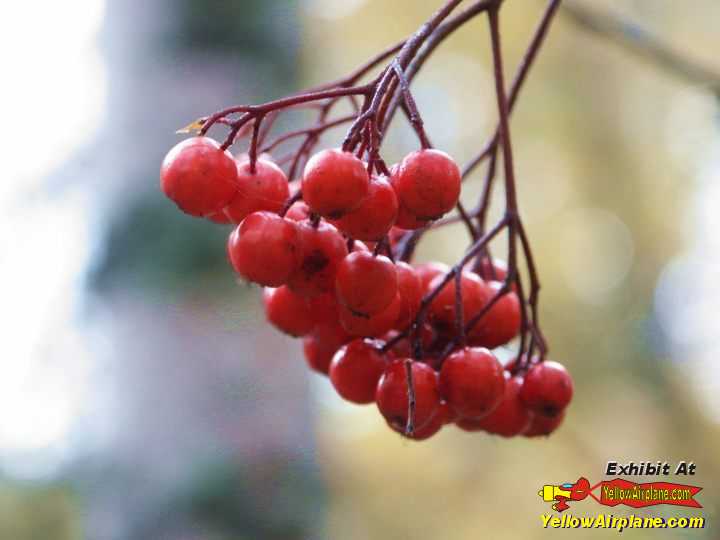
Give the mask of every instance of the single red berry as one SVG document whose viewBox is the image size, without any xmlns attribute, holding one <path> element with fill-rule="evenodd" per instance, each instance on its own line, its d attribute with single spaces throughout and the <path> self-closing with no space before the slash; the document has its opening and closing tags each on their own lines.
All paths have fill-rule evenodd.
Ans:
<svg viewBox="0 0 720 540">
<path fill-rule="evenodd" d="M 406 370 L 406 362 L 410 363 L 415 398 L 414 425 L 416 431 L 421 429 L 429 423 L 437 412 L 440 405 L 437 373 L 430 367 L 425 364 L 407 359 L 398 359 L 391 362 L 386 368 L 378 384 L 376 392 L 376 400 L 379 410 L 392 429 L 404 434 L 408 419 L 408 388 L 408 374 Z"/>
<path fill-rule="evenodd" d="M 526 437 L 532 437 L 547 436 L 554 432 L 563 422 L 565 415 L 565 410 L 562 410 L 560 413 L 554 416 L 550 417 L 540 414 L 532 414 L 532 418 L 529 426 L 523 434 Z"/>
<path fill-rule="evenodd" d="M 399 204 L 395 227 L 406 230 L 414 230 L 419 229 L 429 224 L 429 220 L 420 219 L 413 213 L 401 204 Z"/>
<path fill-rule="evenodd" d="M 351 238 L 368 241 L 377 241 L 384 237 L 390 230 L 395 222 L 398 211 L 398 204 L 395 191 L 385 178 L 375 177 L 370 183 L 367 196 L 356 209 L 346 214 L 335 223 L 337 227 Z"/>
<path fill-rule="evenodd" d="M 338 312 L 340 323 L 349 334 L 360 337 L 380 337 L 392 329 L 399 314 L 401 302 L 398 294 L 390 305 L 380 312 L 369 316 L 357 315 L 341 304 L 338 305 Z"/>
<path fill-rule="evenodd" d="M 499 404 L 504 394 L 505 388 L 505 381 L 502 365 L 491 352 L 483 348 L 464 348 L 448 356 L 443 363 L 440 373 L 440 393 L 459 416 L 469 418 L 480 418 L 492 412 Z"/>
<path fill-rule="evenodd" d="M 429 315 L 433 324 L 439 332 L 451 334 L 456 331 L 456 313 L 455 278 L 453 277 L 442 289 L 430 304 Z M 462 305 L 463 321 L 465 325 L 482 310 L 489 298 L 489 293 L 485 283 L 474 273 L 467 271 L 462 273 L 461 280 Z M 437 276 L 430 283 L 426 292 L 429 292 L 440 286 L 445 276 Z"/>
<path fill-rule="evenodd" d="M 266 288 L 263 293 L 263 298 L 266 316 L 269 322 L 284 333 L 297 337 L 305 335 L 312 331 L 315 321 L 307 299 L 293 292 L 285 285 L 278 288 Z"/>
<path fill-rule="evenodd" d="M 521 325 L 521 307 L 517 294 L 510 291 L 498 299 L 494 305 L 483 316 L 468 334 L 468 342 L 473 345 L 486 347 L 491 349 L 506 344 L 519 333 Z M 489 291 L 488 300 L 489 302 L 502 287 L 502 283 L 495 281 L 486 284 Z"/>
<path fill-rule="evenodd" d="M 285 217 L 294 221 L 302 221 L 309 218 L 310 214 L 309 206 L 303 201 L 298 201 L 294 203 L 288 210 Z"/>
<path fill-rule="evenodd" d="M 423 291 L 427 291 L 430 283 L 433 279 L 439 275 L 444 275 L 451 270 L 446 264 L 438 262 L 427 262 L 423 263 L 414 264 L 413 267 L 420 280 L 422 289 Z"/>
<path fill-rule="evenodd" d="M 398 291 L 401 301 L 400 313 L 395 325 L 398 328 L 404 328 L 408 326 L 416 316 L 420 306 L 423 294 L 423 290 L 420 279 L 416 272 L 409 264 L 400 261 L 395 264 L 397 276 Z"/>
<path fill-rule="evenodd" d="M 295 274 L 298 267 L 300 241 L 296 223 L 269 212 L 257 212 L 248 216 L 230 235 L 227 247 L 230 260 L 236 272 L 246 279 L 265 286 L 277 287 L 286 283 L 291 275 Z"/>
<path fill-rule="evenodd" d="M 505 437 L 512 437 L 523 433 L 530 426 L 532 414 L 525 406 L 519 398 L 519 393 L 523 383 L 522 377 L 511 377 L 508 372 L 505 372 L 506 381 L 504 394 L 501 402 L 490 414 L 477 421 L 481 429 L 489 433 L 499 435 Z"/>
<path fill-rule="evenodd" d="M 224 213 L 233 221 L 238 223 L 251 213 L 258 211 L 269 211 L 277 213 L 283 208 L 289 196 L 288 180 L 283 171 L 274 162 L 262 159 L 257 159 L 255 173 L 252 172 L 249 159 L 237 162 L 238 178 L 238 192 L 225 208 Z"/>
<path fill-rule="evenodd" d="M 546 361 L 534 365 L 527 373 L 520 394 L 521 399 L 531 411 L 546 416 L 556 416 L 570 403 L 573 393 L 573 383 L 570 375 L 564 366 L 557 362 L 551 361 Z"/>
<path fill-rule="evenodd" d="M 370 180 L 364 163 L 352 153 L 343 151 L 339 149 L 326 149 L 316 154 L 309 159 L 305 167 L 302 180 L 301 190 L 305 201 L 313 211 L 326 217 L 336 219 L 359 207 L 363 200 L 368 194 Z"/>
<path fill-rule="evenodd" d="M 290 277 L 288 284 L 292 290 L 299 294 L 310 297 L 334 291 L 337 266 L 348 253 L 346 243 L 336 228 L 327 222 L 321 221 L 315 227 L 310 220 L 297 222 L 300 259 L 300 263 L 295 271 Z"/>
<path fill-rule="evenodd" d="M 336 321 L 332 323 L 316 325 L 313 331 L 308 335 L 303 338 L 303 349 L 306 361 L 310 368 L 319 373 L 327 374 L 333 357 L 340 347 L 347 343 L 352 339 Z"/>
<path fill-rule="evenodd" d="M 200 217 L 211 215 L 221 210 L 237 193 L 237 169 L 235 161 L 229 152 L 221 150 L 217 142 L 207 137 L 193 137 L 180 142 L 169 151 L 163 161 L 160 174 L 162 190 L 168 198 L 174 201 L 183 212 Z"/>
<path fill-rule="evenodd" d="M 453 159 L 442 151 L 431 149 L 416 151 L 406 156 L 393 171 L 392 184 L 396 191 L 401 205 L 421 220 L 437 219 L 450 210 L 457 204 L 461 189 L 461 176 L 459 168 Z"/>
<path fill-rule="evenodd" d="M 360 404 L 372 403 L 375 399 L 375 394 L 378 382 L 386 367 L 386 361 L 384 357 L 378 350 L 375 343 L 361 339 L 355 339 L 337 351 L 330 365 L 329 372 L 330 379 L 334 387 L 340 396 L 349 401 Z"/>
<path fill-rule="evenodd" d="M 335 282 L 337 297 L 340 303 L 356 315 L 365 316 L 377 314 L 389 306 L 398 293 L 398 279 L 394 264 L 386 256 L 376 256 L 366 251 L 356 251 L 346 256 L 338 265 Z"/>
</svg>

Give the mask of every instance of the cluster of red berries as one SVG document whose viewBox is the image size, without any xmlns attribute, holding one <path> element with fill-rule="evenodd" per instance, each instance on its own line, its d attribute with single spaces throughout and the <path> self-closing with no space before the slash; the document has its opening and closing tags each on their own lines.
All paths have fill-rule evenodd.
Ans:
<svg viewBox="0 0 720 540">
<path fill-rule="evenodd" d="M 263 296 L 267 319 L 284 333 L 301 338 L 309 367 L 328 376 L 342 398 L 360 404 L 375 402 L 390 428 L 416 440 L 429 438 L 449 422 L 469 431 L 481 430 L 504 436 L 550 434 L 560 423 L 572 395 L 572 381 L 565 368 L 554 362 L 527 362 L 503 366 L 490 349 L 506 344 L 521 331 L 521 304 L 513 289 L 499 298 L 462 339 L 465 345 L 446 351 L 458 339 L 458 310 L 466 323 L 479 314 L 502 286 L 507 273 L 501 262 L 485 259 L 476 272 L 464 270 L 458 280 L 447 278 L 450 268 L 440 263 L 410 264 L 392 259 L 392 246 L 403 230 L 419 228 L 449 212 L 458 202 L 462 177 L 454 160 L 443 152 L 426 149 L 411 153 L 391 169 L 389 178 L 369 175 L 367 165 L 352 153 L 339 150 L 322 150 L 307 161 L 299 187 L 291 185 L 282 170 L 269 158 L 234 157 L 208 137 L 195 137 L 180 143 L 167 154 L 161 169 L 161 188 L 184 212 L 217 222 L 238 224 L 229 237 L 227 247 L 229 261 L 240 277 L 265 287 Z M 418 324 L 418 313 L 429 292 L 436 291 L 419 328 L 415 328 L 424 352 L 422 360 L 413 360 L 408 328 Z M 460 282 L 461 309 L 456 308 L 456 282 Z M 390 257 L 381 254 L 383 246 Z"/>
</svg>

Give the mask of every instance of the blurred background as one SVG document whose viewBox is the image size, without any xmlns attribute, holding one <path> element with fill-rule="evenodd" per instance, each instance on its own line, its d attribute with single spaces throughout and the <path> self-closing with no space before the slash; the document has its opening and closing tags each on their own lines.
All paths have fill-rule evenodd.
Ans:
<svg viewBox="0 0 720 540">
<path fill-rule="evenodd" d="M 266 101 L 343 75 L 381 49 L 414 31 L 438 5 L 438 0 L 239 0 L 77 0 L 69 3 L 25 2 L 6 7 L 0 59 L 11 80 L 2 90 L 3 179 L 0 183 L 3 350 L 0 362 L 0 540 L 410 539 L 533 538 L 561 533 L 541 529 L 539 515 L 550 510 L 536 495 L 541 485 L 571 481 L 582 475 L 599 482 L 607 460 L 692 460 L 698 472 L 688 483 L 706 488 L 699 496 L 709 525 L 702 531 L 674 531 L 671 537 L 718 538 L 720 457 L 720 326 L 716 312 L 720 299 L 720 113 L 711 89 L 678 76 L 580 28 L 560 12 L 520 99 L 512 123 L 521 203 L 543 283 L 541 314 L 553 357 L 570 367 L 577 393 L 563 428 L 546 440 L 501 440 L 448 427 L 426 443 L 407 442 L 386 428 L 373 406 L 353 406 L 339 400 L 327 380 L 307 370 L 298 342 L 282 336 L 264 322 L 257 289 L 237 284 L 224 258 L 227 229 L 183 215 L 158 191 L 158 169 L 164 153 L 180 139 L 175 130 L 200 116 L 231 104 Z M 481 16 L 456 33 L 429 61 L 413 87 L 434 144 L 464 163 L 483 145 L 496 120 L 487 26 Z M 589 0 L 581 4 L 639 22 L 684 55 L 720 73 L 717 1 Z M 508 0 L 501 16 L 508 73 L 518 64 L 544 3 Z M 468 240 L 460 226 L 428 235 L 418 259 L 457 260 Z M 384 155 L 390 163 L 415 147 L 414 135 L 398 121 Z M 573 507 L 574 515 L 599 513 L 603 508 L 588 500 Z M 478 197 L 482 171 L 463 189 L 468 201 Z M 661 507 L 650 515 L 697 515 Z M 654 537 L 656 531 L 625 531 L 637 538 Z M 615 537 L 618 532 L 594 530 L 593 537 Z M 325 143 L 335 146 L 343 135 L 338 130 Z"/>
</svg>

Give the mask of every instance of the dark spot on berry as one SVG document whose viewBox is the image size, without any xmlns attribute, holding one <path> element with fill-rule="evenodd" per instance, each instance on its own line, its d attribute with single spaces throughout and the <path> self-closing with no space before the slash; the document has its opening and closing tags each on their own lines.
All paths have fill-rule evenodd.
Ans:
<svg viewBox="0 0 720 540">
<path fill-rule="evenodd" d="M 323 252 L 319 250 L 315 250 L 303 259 L 302 268 L 303 272 L 309 275 L 312 275 L 321 271 L 328 265 L 329 261 Z"/>
</svg>

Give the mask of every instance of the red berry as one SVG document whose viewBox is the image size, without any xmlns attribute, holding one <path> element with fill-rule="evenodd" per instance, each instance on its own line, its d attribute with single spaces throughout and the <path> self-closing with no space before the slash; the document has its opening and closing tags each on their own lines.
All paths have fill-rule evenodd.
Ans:
<svg viewBox="0 0 720 540">
<path fill-rule="evenodd" d="M 338 308 L 335 296 L 332 292 L 313 297 L 304 298 L 309 308 L 310 317 L 315 325 L 334 323 L 338 325 Z"/>
<path fill-rule="evenodd" d="M 248 216 L 230 235 L 227 248 L 230 260 L 236 272 L 246 279 L 270 287 L 277 287 L 286 283 L 289 277 L 297 271 L 299 257 L 299 237 L 296 223 L 269 212 L 257 212 Z"/>
<path fill-rule="evenodd" d="M 284 333 L 297 337 L 302 336 L 312 331 L 315 321 L 307 299 L 294 293 L 286 285 L 275 289 L 266 288 L 263 293 L 263 297 L 266 316 L 269 322 Z"/>
<path fill-rule="evenodd" d="M 502 365 L 492 353 L 486 349 L 480 348 L 465 348 L 452 354 L 444 361 L 440 374 L 440 391 L 442 396 L 461 417 L 472 418 L 480 418 L 492 412 L 499 404 L 502 399 L 505 388 L 505 381 Z"/>
<path fill-rule="evenodd" d="M 313 331 L 303 339 L 303 349 L 306 360 L 310 368 L 319 373 L 327 374 L 331 362 L 337 350 L 352 339 L 337 322 L 327 324 L 322 324 L 316 325 Z"/>
<path fill-rule="evenodd" d="M 291 289 L 299 294 L 310 297 L 330 292 L 334 290 L 337 266 L 348 253 L 346 243 L 335 227 L 328 223 L 321 221 L 316 227 L 308 220 L 297 223 L 300 258 L 300 264 L 287 282 Z"/>
<path fill-rule="evenodd" d="M 420 279 L 414 269 L 408 264 L 404 262 L 397 262 L 395 266 L 397 277 L 398 292 L 401 300 L 400 314 L 395 325 L 398 328 L 404 328 L 408 326 L 416 316 L 420 306 L 423 294 L 423 290 Z"/>
<path fill-rule="evenodd" d="M 422 290 L 427 292 L 430 282 L 439 275 L 443 275 L 450 271 L 450 269 L 446 264 L 438 262 L 426 262 L 413 265 L 416 273 L 420 279 Z"/>
<path fill-rule="evenodd" d="M 385 359 L 372 342 L 360 339 L 355 339 L 340 349 L 334 356 L 329 369 L 330 380 L 340 396 L 349 401 L 360 404 L 366 404 L 374 401 L 378 382 L 385 369 L 386 363 Z"/>
<path fill-rule="evenodd" d="M 225 214 L 233 221 L 238 223 L 251 213 L 264 210 L 278 213 L 281 210 L 289 197 L 288 181 L 283 171 L 272 161 L 257 159 L 256 164 L 256 171 L 252 174 L 249 160 L 242 160 L 237 163 L 238 177 L 238 190 L 236 195 L 225 208 Z"/>
<path fill-rule="evenodd" d="M 401 204 L 399 204 L 395 226 L 401 229 L 412 230 L 419 229 L 427 225 L 431 221 L 420 219 Z"/>
<path fill-rule="evenodd" d="M 356 251 L 346 256 L 338 265 L 336 276 L 336 292 L 339 302 L 356 315 L 367 316 L 376 314 L 386 309 L 395 298 L 398 292 L 398 279 L 394 264 L 386 256 L 376 256 L 366 251 Z"/>
<path fill-rule="evenodd" d="M 357 315 L 341 304 L 339 304 L 338 309 L 339 319 L 341 324 L 349 334 L 361 337 L 380 337 L 392 329 L 398 317 L 401 303 L 399 295 L 396 296 L 389 306 L 379 313 L 368 316 L 363 316 Z"/>
<path fill-rule="evenodd" d="M 552 361 L 546 361 L 534 365 L 527 373 L 520 394 L 521 399 L 531 411 L 546 416 L 556 416 L 568 405 L 572 398 L 573 392 L 573 384 L 571 376 L 562 364 Z"/>
<path fill-rule="evenodd" d="M 449 424 L 455 422 L 458 418 L 457 414 L 454 410 L 446 401 L 441 401 L 440 407 L 438 411 L 438 415 L 442 420 L 444 424 Z"/>
<path fill-rule="evenodd" d="M 468 340 L 472 345 L 483 346 L 491 349 L 506 344 L 516 336 L 520 330 L 521 324 L 521 307 L 517 294 L 513 292 L 508 292 L 497 300 L 490 310 L 486 313 L 468 334 Z M 502 283 L 495 281 L 487 284 L 489 295 L 488 302 L 502 287 Z"/>
<path fill-rule="evenodd" d="M 194 216 L 203 217 L 219 211 L 234 197 L 237 191 L 237 169 L 235 161 L 229 152 L 221 150 L 217 142 L 207 137 L 193 137 L 179 143 L 169 151 L 163 161 L 160 174 L 161 180 L 161 187 L 166 196 L 175 202 L 182 211 Z"/>
<path fill-rule="evenodd" d="M 398 211 L 398 204 L 395 191 L 386 179 L 375 177 L 370 183 L 367 196 L 356 209 L 346 214 L 335 223 L 337 227 L 350 237 L 358 240 L 377 241 L 384 237 L 390 230 L 395 222 Z"/>
<path fill-rule="evenodd" d="M 455 295 L 455 278 L 453 277 L 442 289 L 430 304 L 429 313 L 432 323 L 441 333 L 454 333 L 456 320 Z M 482 310 L 489 298 L 489 292 L 484 282 L 474 273 L 465 270 L 461 277 L 462 308 L 464 325 Z M 438 276 L 432 280 L 428 286 L 427 293 L 440 286 L 445 276 Z"/>
<path fill-rule="evenodd" d="M 363 200 L 368 195 L 370 180 L 364 163 L 350 152 L 344 152 L 338 149 L 326 149 L 312 156 L 305 166 L 301 187 L 303 198 L 312 210 L 324 216 L 336 219 L 349 212 L 359 207 Z"/>
<path fill-rule="evenodd" d="M 511 377 L 508 372 L 505 372 L 506 379 L 505 390 L 502 400 L 495 410 L 488 415 L 478 421 L 479 428 L 489 433 L 500 435 L 504 437 L 512 437 L 523 433 L 530 425 L 532 415 L 519 398 L 519 393 L 523 383 L 522 377 Z"/>
<path fill-rule="evenodd" d="M 458 203 L 461 187 L 461 176 L 459 168 L 453 159 L 445 153 L 434 149 L 416 151 L 406 156 L 393 171 L 392 182 L 398 196 L 401 206 L 405 208 L 420 220 L 436 219 L 450 210 Z"/>
<path fill-rule="evenodd" d="M 554 432 L 563 422 L 565 415 L 565 409 L 557 415 L 550 417 L 540 414 L 533 414 L 530 424 L 526 431 L 522 434 L 526 437 L 530 437 L 547 436 Z"/>
<path fill-rule="evenodd" d="M 404 434 L 408 419 L 408 380 L 405 363 L 410 362 L 415 398 L 414 424 L 415 430 L 420 430 L 429 423 L 437 412 L 440 405 L 437 373 L 430 367 L 425 364 L 407 359 L 398 359 L 390 363 L 386 368 L 378 384 L 376 392 L 376 400 L 379 410 L 392 429 Z"/>
</svg>

